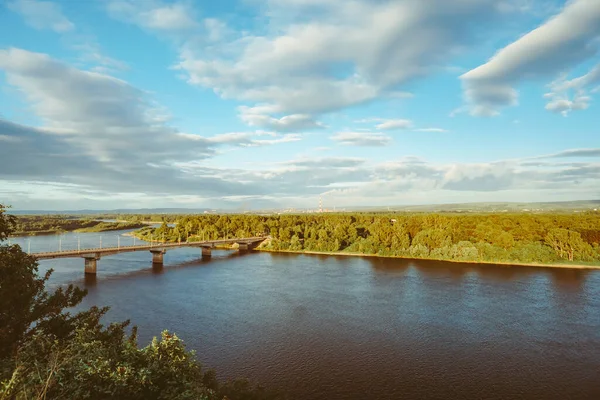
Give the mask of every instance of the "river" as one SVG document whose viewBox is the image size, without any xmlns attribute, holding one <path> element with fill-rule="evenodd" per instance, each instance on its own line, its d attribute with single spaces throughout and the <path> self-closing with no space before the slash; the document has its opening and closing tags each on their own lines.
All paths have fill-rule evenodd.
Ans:
<svg viewBox="0 0 600 400">
<path fill-rule="evenodd" d="M 600 399 L 600 271 L 493 266 L 408 260 L 263 253 L 240 254 L 223 250 L 214 250 L 212 260 L 200 261 L 200 249 L 184 248 L 167 252 L 163 269 L 153 269 L 148 252 L 127 253 L 102 258 L 98 263 L 97 279 L 85 281 L 83 260 L 79 258 L 40 261 L 40 269 L 54 268 L 51 285 L 75 283 L 90 290 L 81 307 L 111 305 L 108 319 L 116 321 L 129 319 L 140 328 L 140 344 L 144 345 L 165 328 L 177 333 L 205 366 L 215 368 L 220 378 L 245 377 L 270 387 L 283 388 L 295 399 L 466 399 Z M 114 232 L 61 235 L 61 248 L 77 248 L 77 236 L 81 247 L 97 247 L 102 236 L 102 246 L 133 244 L 133 238 Z M 10 239 L 27 249 L 29 239 L 32 252 L 58 248 L 58 235 Z"/>
</svg>

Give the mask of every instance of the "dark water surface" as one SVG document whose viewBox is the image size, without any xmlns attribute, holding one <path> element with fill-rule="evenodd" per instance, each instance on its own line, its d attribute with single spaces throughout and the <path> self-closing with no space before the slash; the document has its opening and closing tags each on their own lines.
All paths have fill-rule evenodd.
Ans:
<svg viewBox="0 0 600 400">
<path fill-rule="evenodd" d="M 97 280 L 84 282 L 82 258 L 41 261 L 41 268 L 56 268 L 53 283 L 75 282 L 90 289 L 83 306 L 110 305 L 109 320 L 131 319 L 140 329 L 140 344 L 144 345 L 164 328 L 176 332 L 206 366 L 215 368 L 221 378 L 246 377 L 270 387 L 285 388 L 295 399 L 504 399 L 600 399 L 600 271 L 468 265 L 426 261 L 257 253 L 242 255 L 226 251 L 214 251 L 211 261 L 199 261 L 199 249 L 181 249 L 167 252 L 164 269 L 152 269 L 150 252 L 114 255 L 99 260 Z M 32 237 L 31 251 L 46 250 L 38 247 L 56 247 L 57 237 Z M 77 246 L 74 234 L 63 235 L 63 248 Z M 103 234 L 104 245 L 116 244 L 118 232 Z M 80 234 L 80 239 L 95 245 L 100 234 Z M 134 239 L 121 236 L 122 245 Z M 26 251 L 26 239 L 18 239 Z"/>
</svg>

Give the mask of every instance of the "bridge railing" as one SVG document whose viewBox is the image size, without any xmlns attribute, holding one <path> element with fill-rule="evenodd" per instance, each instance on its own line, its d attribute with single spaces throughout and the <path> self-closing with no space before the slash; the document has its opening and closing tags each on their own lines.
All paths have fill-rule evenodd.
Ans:
<svg viewBox="0 0 600 400">
<path fill-rule="evenodd" d="M 42 256 L 66 254 L 82 254 L 100 252 L 100 253 L 109 252 L 117 252 L 127 250 L 141 250 L 150 249 L 154 247 L 168 248 L 177 247 L 187 247 L 206 244 L 207 245 L 213 245 L 223 243 L 250 242 L 262 240 L 266 239 L 266 237 L 252 237 L 248 238 L 220 239 L 214 240 L 187 242 L 173 242 L 169 243 L 159 242 L 155 242 L 145 243 L 141 245 L 131 245 L 107 247 L 94 247 L 71 249 L 59 249 L 52 251 L 38 252 L 30 253 L 31 255 L 38 256 Z"/>
</svg>

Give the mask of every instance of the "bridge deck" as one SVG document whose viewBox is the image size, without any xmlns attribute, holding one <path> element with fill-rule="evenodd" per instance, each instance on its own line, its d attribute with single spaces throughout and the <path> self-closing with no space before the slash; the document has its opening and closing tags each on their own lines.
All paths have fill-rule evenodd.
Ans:
<svg viewBox="0 0 600 400">
<path fill-rule="evenodd" d="M 250 238 L 225 239 L 193 242 L 169 243 L 154 243 L 142 245 L 124 246 L 105 248 L 89 248 L 77 250 L 67 250 L 51 252 L 30 253 L 38 259 L 46 259 L 76 257 L 88 255 L 92 256 L 109 255 L 121 253 L 148 250 L 156 250 L 186 247 L 214 247 L 221 244 L 250 244 L 264 241 L 267 237 L 254 237 Z"/>
</svg>

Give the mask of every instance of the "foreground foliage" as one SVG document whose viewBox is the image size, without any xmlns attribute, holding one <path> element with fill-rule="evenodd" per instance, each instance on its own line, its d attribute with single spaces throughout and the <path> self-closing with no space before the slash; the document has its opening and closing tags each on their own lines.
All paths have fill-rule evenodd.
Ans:
<svg viewBox="0 0 600 400">
<path fill-rule="evenodd" d="M 18 245 L 9 246 L 0 244 L 0 399 L 128 399 L 267 400 L 284 399 L 282 395 L 251 384 L 244 379 L 220 385 L 213 370 L 204 371 L 192 352 L 186 350 L 182 341 L 175 335 L 164 330 L 160 339 L 155 338 L 147 347 L 139 348 L 137 342 L 137 329 L 133 327 L 130 334 L 126 332 L 129 321 L 103 326 L 100 321 L 109 309 L 95 307 L 73 315 L 65 310 L 80 303 L 87 292 L 72 285 L 48 293 L 45 287 L 52 270 L 40 277 L 36 260 L 23 252 Z M 15 219 L 5 214 L 5 208 L 0 204 L 0 242 L 4 241 L 14 229 Z"/>
<path fill-rule="evenodd" d="M 600 261 L 600 212 L 595 212 L 565 214 L 407 214 L 318 214 L 266 216 L 252 215 L 205 215 L 179 216 L 176 227 L 170 228 L 165 224 L 157 228 L 147 228 L 139 232 L 139 236 L 146 239 L 173 241 L 184 240 L 209 240 L 221 238 L 246 237 L 266 234 L 271 236 L 271 240 L 264 245 L 267 249 L 289 251 L 346 252 L 376 255 L 468 261 L 539 263 L 574 262 L 596 263 Z"/>
</svg>

